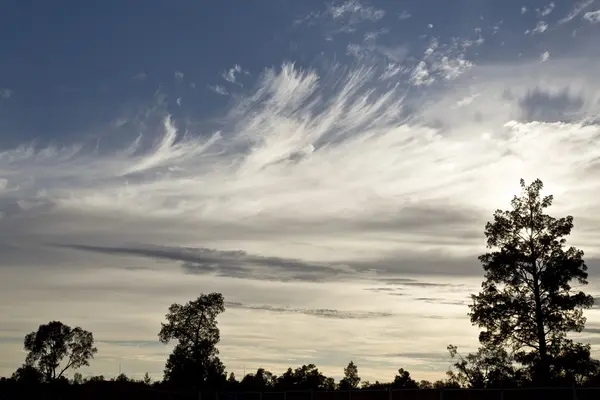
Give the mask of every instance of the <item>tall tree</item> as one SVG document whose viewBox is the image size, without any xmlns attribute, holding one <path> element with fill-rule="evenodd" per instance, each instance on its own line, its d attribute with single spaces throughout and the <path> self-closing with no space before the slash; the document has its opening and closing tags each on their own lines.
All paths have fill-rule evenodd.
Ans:
<svg viewBox="0 0 600 400">
<path fill-rule="evenodd" d="M 527 187 L 521 178 L 522 195 L 514 197 L 511 203 L 512 209 L 507 211 L 497 210 L 494 214 L 494 221 L 486 223 L 485 232 L 488 247 L 495 250 L 479 257 L 485 272 L 485 280 L 480 293 L 471 297 L 473 301 L 469 315 L 473 324 L 483 328 L 478 340 L 485 346 L 510 346 L 514 352 L 516 360 L 530 367 L 535 381 L 541 384 L 550 384 L 552 359 L 559 356 L 568 332 L 580 332 L 584 326 L 585 320 L 582 310 L 593 306 L 593 298 L 581 291 L 574 290 L 571 285 L 572 280 L 581 285 L 587 284 L 587 268 L 583 259 L 583 252 L 573 247 L 565 248 L 566 239 L 573 227 L 573 217 L 554 218 L 544 212 L 552 204 L 553 196 L 540 197 L 543 184 L 539 179 Z"/>
<path fill-rule="evenodd" d="M 78 368 L 89 365 L 89 360 L 93 358 L 97 350 L 94 346 L 93 334 L 79 327 L 72 328 L 59 321 L 52 321 L 47 324 L 40 325 L 38 330 L 26 335 L 24 341 L 24 349 L 29 352 L 26 357 L 26 364 L 37 368 L 43 375 L 45 380 L 49 381 L 61 378 L 66 370 Z M 66 359 L 66 361 L 61 368 L 61 363 Z"/>
<path fill-rule="evenodd" d="M 225 381 L 224 367 L 218 356 L 216 345 L 220 339 L 220 334 L 216 320 L 217 316 L 225 310 L 223 296 L 219 293 L 211 293 L 209 294 L 201 294 L 195 301 L 190 301 L 184 305 L 176 304 L 171 305 L 166 316 L 167 323 L 161 323 L 161 328 L 158 335 L 161 342 L 166 344 L 173 340 L 178 341 L 167 361 L 165 368 L 165 381 L 179 386 L 199 388 L 210 383 L 215 384 L 219 381 Z"/>
<path fill-rule="evenodd" d="M 344 378 L 340 381 L 339 386 L 340 390 L 345 390 L 354 389 L 358 388 L 360 382 L 360 378 L 358 374 L 358 369 L 356 365 L 351 360 L 347 367 L 344 368 Z"/>
</svg>

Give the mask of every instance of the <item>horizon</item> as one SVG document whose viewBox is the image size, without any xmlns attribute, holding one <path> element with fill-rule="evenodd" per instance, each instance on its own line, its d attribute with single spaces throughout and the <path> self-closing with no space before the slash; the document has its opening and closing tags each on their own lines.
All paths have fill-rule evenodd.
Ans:
<svg viewBox="0 0 600 400">
<path fill-rule="evenodd" d="M 127 5 L 114 0 L 91 6 L 68 0 L 53 5 L 37 0 L 6 4 L 0 19 L 4 55 L 0 68 L 0 328 L 0 376 L 10 376 L 23 362 L 23 336 L 52 319 L 93 332 L 99 352 L 83 375 L 161 376 L 171 347 L 160 344 L 156 336 L 170 304 L 193 300 L 201 293 L 222 292 L 227 309 L 218 319 L 222 339 L 217 347 L 227 370 L 237 376 L 263 368 L 277 374 L 310 362 L 338 381 L 350 359 L 356 363 L 362 380 L 388 382 L 403 367 L 416 380 L 442 380 L 451 363 L 446 346 L 454 343 L 464 354 L 476 349 L 478 330 L 467 318 L 469 296 L 479 290 L 484 272 L 477 258 L 486 251 L 484 228 L 496 209 L 508 209 L 513 196 L 520 194 L 519 179 L 544 181 L 543 194 L 555 195 L 550 215 L 574 217 L 574 230 L 567 243 L 583 250 L 589 274 L 588 294 L 600 297 L 600 205 L 600 104 L 599 56 L 600 1 L 462 1 L 451 4 L 410 0 L 393 5 L 383 0 L 218 2 L 209 6 L 185 0 L 175 6 L 156 0 Z M 592 356 L 600 357 L 600 312 L 596 306 L 586 311 L 587 325 L 577 338 L 592 345 Z"/>
</svg>

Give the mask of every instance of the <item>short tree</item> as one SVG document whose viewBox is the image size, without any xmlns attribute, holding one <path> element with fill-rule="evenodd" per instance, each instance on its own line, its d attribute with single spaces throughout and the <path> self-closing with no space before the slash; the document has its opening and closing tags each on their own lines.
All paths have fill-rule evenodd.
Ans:
<svg viewBox="0 0 600 400">
<path fill-rule="evenodd" d="M 429 389 L 433 389 L 433 385 L 430 381 L 426 380 L 421 380 L 418 384 L 419 389 L 425 389 L 425 390 Z"/>
<path fill-rule="evenodd" d="M 479 339 L 484 346 L 510 346 L 517 361 L 530 367 L 535 381 L 539 384 L 549 384 L 551 379 L 551 366 L 553 358 L 558 357 L 569 332 L 580 332 L 584 326 L 585 320 L 582 310 L 593 306 L 593 298 L 581 291 L 574 290 L 571 285 L 572 280 L 581 285 L 587 284 L 587 268 L 583 259 L 583 252 L 573 247 L 565 248 L 565 236 L 569 235 L 573 226 L 573 218 L 569 216 L 557 219 L 544 212 L 552 204 L 553 196 L 540 197 L 543 183 L 538 179 L 528 186 L 521 180 L 522 194 L 511 201 L 512 209 L 507 211 L 496 210 L 493 222 L 488 222 L 485 228 L 488 248 L 496 249 L 479 257 L 485 272 L 485 279 L 480 293 L 472 296 L 470 317 L 472 323 L 482 328 Z"/>
<path fill-rule="evenodd" d="M 316 390 L 320 389 L 331 390 L 335 388 L 335 380 L 322 374 L 314 364 L 306 364 L 293 370 L 290 368 L 277 378 L 275 386 L 279 390 L 287 391 L 288 390 Z"/>
<path fill-rule="evenodd" d="M 37 368 L 43 375 L 46 382 L 61 378 L 68 369 L 75 369 L 89 365 L 89 360 L 93 358 L 97 350 L 94 346 L 93 334 L 78 327 L 72 328 L 58 321 L 52 321 L 47 324 L 40 325 L 38 330 L 26 335 L 24 341 L 24 349 L 29 352 L 26 357 L 26 364 Z"/>
<path fill-rule="evenodd" d="M 43 374 L 36 367 L 29 365 L 25 364 L 20 367 L 12 374 L 11 378 L 18 383 L 28 385 L 28 386 L 37 384 L 41 383 L 44 379 Z"/>
<path fill-rule="evenodd" d="M 148 372 L 145 372 L 145 373 L 141 381 L 143 383 L 148 386 L 152 384 L 152 380 Z"/>
<path fill-rule="evenodd" d="M 514 381 L 516 374 L 511 355 L 502 347 L 486 346 L 488 347 L 480 347 L 477 352 L 469 354 L 463 357 L 458 351 L 457 346 L 449 345 L 448 350 L 452 359 L 456 362 L 451 366 L 455 369 L 447 372 L 450 380 L 458 383 L 461 387 L 480 388 L 488 388 L 495 387 L 510 386 Z"/>
<path fill-rule="evenodd" d="M 402 368 L 400 368 L 391 385 L 395 388 L 399 388 L 414 389 L 418 388 L 418 384 L 410 375 L 409 371 L 407 371 Z"/>
<path fill-rule="evenodd" d="M 72 383 L 72 384 L 77 385 L 83 384 L 84 382 L 84 380 L 82 374 L 78 372 L 74 373 Z"/>
<path fill-rule="evenodd" d="M 166 344 L 173 340 L 178 342 L 168 359 L 165 368 L 165 381 L 177 385 L 198 388 L 221 379 L 225 382 L 224 367 L 218 356 L 216 345 L 221 338 L 216 319 L 219 314 L 225 310 L 223 296 L 219 293 L 211 293 L 209 294 L 201 294 L 195 301 L 190 301 L 184 305 L 176 304 L 171 305 L 166 316 L 167 323 L 161 323 L 161 328 L 158 335 L 161 342 Z"/>
<path fill-rule="evenodd" d="M 354 389 L 358 388 L 360 382 L 360 378 L 358 374 L 358 369 L 356 365 L 351 360 L 347 367 L 344 368 L 344 377 L 339 383 L 339 389 L 344 390 Z"/>
</svg>

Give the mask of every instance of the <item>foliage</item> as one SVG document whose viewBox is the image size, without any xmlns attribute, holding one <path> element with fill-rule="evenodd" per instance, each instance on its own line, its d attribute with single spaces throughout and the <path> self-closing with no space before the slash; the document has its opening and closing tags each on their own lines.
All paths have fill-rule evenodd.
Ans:
<svg viewBox="0 0 600 400">
<path fill-rule="evenodd" d="M 342 390 L 347 390 L 359 388 L 358 387 L 360 383 L 360 378 L 358 374 L 358 367 L 351 360 L 347 367 L 344 368 L 344 378 L 340 382 L 338 387 Z"/>
<path fill-rule="evenodd" d="M 516 379 L 517 372 L 513 366 L 514 360 L 504 348 L 495 346 L 480 347 L 476 353 L 471 353 L 464 357 L 459 353 L 456 346 L 449 345 L 448 348 L 451 358 L 456 360 L 453 366 L 457 372 L 449 371 L 448 375 L 451 381 L 457 382 L 461 387 L 482 388 L 490 388 L 511 386 L 511 383 Z"/>
<path fill-rule="evenodd" d="M 244 376 L 239 385 L 241 390 L 255 390 L 262 391 L 274 387 L 276 383 L 276 377 L 270 372 L 260 367 L 255 374 L 248 374 Z M 230 378 L 231 381 L 231 375 Z"/>
<path fill-rule="evenodd" d="M 560 350 L 552 351 L 553 357 L 551 361 L 551 380 L 559 385 L 582 385 L 591 377 L 598 373 L 600 366 L 600 361 L 591 358 L 590 349 L 590 344 L 585 345 L 568 340 L 564 340 Z"/>
<path fill-rule="evenodd" d="M 141 381 L 143 383 L 146 385 L 151 385 L 152 381 L 151 377 L 149 376 L 148 372 L 146 372 L 143 377 Z"/>
<path fill-rule="evenodd" d="M 58 321 L 52 321 L 47 324 L 40 325 L 37 331 L 32 332 L 24 337 L 24 348 L 28 353 L 26 359 L 26 364 L 37 368 L 43 375 L 46 381 L 55 380 L 63 376 L 64 372 L 69 368 L 74 369 L 89 365 L 89 360 L 93 358 L 97 350 L 94 346 L 94 341 L 92 333 L 84 330 L 79 327 L 72 328 Z M 62 368 L 60 368 L 61 363 L 66 357 L 66 362 Z"/>
<path fill-rule="evenodd" d="M 433 385 L 430 381 L 426 380 L 421 380 L 418 384 L 419 389 L 433 389 Z"/>
<path fill-rule="evenodd" d="M 581 285 L 587 284 L 587 268 L 583 260 L 583 252 L 573 247 L 566 248 L 566 239 L 573 227 L 573 217 L 555 218 L 544 213 L 552 203 L 552 196 L 541 197 L 542 181 L 536 180 L 529 187 L 521 180 L 522 194 L 511 201 L 512 210 L 507 211 L 497 210 L 484 229 L 488 247 L 494 250 L 479 257 L 486 273 L 481 292 L 473 296 L 469 315 L 473 324 L 482 328 L 479 337 L 481 348 L 463 357 L 453 345 L 447 347 L 453 362 L 445 380 L 417 382 L 401 367 L 392 382 L 361 382 L 356 364 L 352 361 L 344 368 L 344 377 L 336 388 L 343 390 L 423 389 L 521 387 L 544 384 L 564 385 L 600 385 L 600 362 L 591 357 L 590 346 L 574 342 L 567 334 L 581 331 L 585 323 L 583 310 L 593 305 L 593 297 L 572 288 L 573 281 Z M 163 344 L 177 341 L 166 362 L 163 382 L 153 382 L 147 372 L 141 380 L 133 380 L 122 374 L 108 381 L 101 375 L 84 379 L 80 373 L 75 373 L 70 383 L 64 376 L 64 371 L 87 365 L 97 351 L 92 334 L 77 327 L 73 329 L 55 320 L 25 336 L 26 362 L 14 372 L 10 379 L 0 379 L 0 387 L 63 387 L 70 384 L 94 393 L 101 387 L 109 393 L 116 387 L 146 390 L 150 387 L 182 390 L 231 391 L 259 391 L 336 390 L 335 379 L 326 376 L 313 364 L 288 369 L 279 377 L 262 368 L 245 376 L 238 382 L 233 371 L 227 376 L 216 347 L 220 340 L 216 317 L 225 310 L 223 295 L 211 292 L 183 305 L 171 304 L 157 336 Z"/>
<path fill-rule="evenodd" d="M 330 378 L 323 375 L 314 364 L 307 364 L 293 370 L 290 368 L 283 374 L 277 378 L 276 383 L 278 390 L 313 390 L 322 389 L 331 390 L 335 389 L 335 383 L 333 378 Z"/>
<path fill-rule="evenodd" d="M 104 375 L 94 375 L 96 376 L 91 376 L 84 379 L 84 381 L 85 383 L 90 382 L 101 382 L 105 381 L 105 379 Z"/>
<path fill-rule="evenodd" d="M 84 382 L 82 374 L 78 372 L 76 372 L 73 376 L 72 382 L 74 385 L 78 385 L 83 383 Z"/>
<path fill-rule="evenodd" d="M 114 380 L 115 382 L 119 382 L 123 383 L 124 382 L 128 382 L 133 381 L 124 373 L 120 373 Z"/>
<path fill-rule="evenodd" d="M 392 388 L 418 388 L 417 382 L 410 377 L 410 373 L 402 368 L 400 368 L 392 383 Z"/>
<path fill-rule="evenodd" d="M 167 322 L 162 324 L 158 335 L 161 342 L 166 344 L 173 340 L 178 341 L 166 364 L 164 376 L 166 381 L 178 386 L 200 388 L 208 385 L 215 386 L 225 381 L 225 368 L 218 356 L 216 345 L 220 339 L 220 334 L 216 320 L 217 316 L 225 310 L 223 296 L 219 293 L 212 293 L 208 294 L 202 294 L 195 300 L 182 305 L 174 303 L 169 308 L 166 318 Z"/>
<path fill-rule="evenodd" d="M 528 186 L 521 180 L 522 193 L 520 197 L 515 196 L 511 203 L 512 209 L 507 211 L 497 210 L 494 214 L 494 221 L 486 223 L 485 232 L 488 247 L 497 249 L 479 257 L 485 271 L 485 279 L 480 293 L 472 296 L 473 303 L 470 307 L 471 322 L 482 328 L 479 339 L 484 347 L 509 346 L 517 361 L 529 366 L 534 380 L 542 384 L 549 384 L 551 376 L 551 359 L 558 356 L 566 340 L 567 332 L 580 332 L 586 322 L 581 309 L 592 307 L 593 298 L 580 291 L 573 290 L 570 282 L 574 280 L 581 285 L 587 284 L 587 274 L 582 251 L 572 247 L 565 249 L 565 236 L 569 235 L 573 226 L 573 218 L 569 216 L 557 219 L 543 212 L 552 204 L 553 196 L 540 197 L 543 183 L 538 179 Z"/>
<path fill-rule="evenodd" d="M 40 383 L 44 380 L 44 376 L 40 370 L 30 365 L 24 364 L 15 371 L 12 375 L 11 379 L 12 379 L 19 383 L 29 385 L 34 385 Z"/>
</svg>

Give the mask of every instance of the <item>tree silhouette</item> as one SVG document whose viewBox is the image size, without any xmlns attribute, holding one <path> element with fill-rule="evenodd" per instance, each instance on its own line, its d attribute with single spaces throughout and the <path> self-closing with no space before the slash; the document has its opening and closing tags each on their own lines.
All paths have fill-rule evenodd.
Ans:
<svg viewBox="0 0 600 400">
<path fill-rule="evenodd" d="M 565 340 L 559 350 L 554 353 L 551 375 L 553 381 L 560 385 L 571 385 L 573 384 L 580 385 L 584 383 L 600 371 L 600 361 L 591 358 L 590 349 L 590 344 L 584 345 L 580 343 L 575 343 L 571 340 Z"/>
<path fill-rule="evenodd" d="M 472 323 L 484 329 L 478 338 L 484 346 L 511 346 L 517 361 L 530 366 L 533 378 L 537 383 L 550 384 L 552 359 L 559 355 L 568 332 L 580 332 L 586 322 L 581 309 L 593 306 L 593 298 L 581 291 L 575 292 L 571 286 L 572 279 L 582 285 L 587 283 L 587 268 L 583 260 L 583 252 L 573 247 L 565 249 L 565 236 L 569 235 L 573 226 L 573 218 L 569 216 L 557 219 L 543 212 L 552 204 L 553 196 L 539 197 L 544 184 L 539 179 L 527 187 L 521 178 L 521 197 L 515 196 L 511 203 L 512 209 L 508 211 L 497 210 L 494 214 L 494 221 L 486 223 L 485 232 L 488 247 L 497 249 L 479 257 L 485 271 L 485 279 L 480 293 L 472 296 L 473 303 L 469 314 Z"/>
<path fill-rule="evenodd" d="M 514 381 L 516 374 L 513 364 L 514 360 L 503 347 L 494 346 L 480 347 L 476 353 L 471 353 L 464 357 L 459 353 L 456 346 L 449 345 L 448 348 L 451 358 L 456 360 L 453 366 L 458 372 L 449 371 L 448 374 L 451 380 L 455 381 L 464 387 L 481 388 L 488 388 L 508 386 Z"/>
<path fill-rule="evenodd" d="M 11 378 L 15 381 L 22 384 L 29 386 L 41 383 L 44 379 L 44 376 L 40 370 L 35 367 L 30 365 L 25 364 L 20 367 L 13 373 Z"/>
<path fill-rule="evenodd" d="M 240 382 L 240 387 L 245 390 L 256 391 L 263 391 L 271 388 L 275 385 L 276 381 L 276 377 L 271 372 L 267 371 L 263 368 L 259 368 L 255 374 L 246 374 Z"/>
<path fill-rule="evenodd" d="M 216 345 L 221 338 L 216 319 L 219 314 L 225 310 L 223 296 L 219 293 L 212 293 L 208 294 L 202 294 L 195 300 L 182 305 L 174 303 L 169 308 L 166 318 L 167 322 L 162 324 L 158 335 L 161 342 L 166 344 L 173 340 L 179 341 L 168 358 L 165 368 L 164 379 L 172 384 L 187 387 L 200 388 L 210 383 L 214 385 L 218 382 L 225 381 L 224 373 L 225 369 L 218 356 Z"/>
<path fill-rule="evenodd" d="M 307 364 L 293 370 L 290 368 L 283 374 L 277 378 L 277 388 L 281 390 L 313 390 L 322 389 L 333 390 L 335 387 L 334 379 L 323 375 L 314 364 Z"/>
<path fill-rule="evenodd" d="M 148 372 L 146 372 L 143 377 L 141 381 L 143 383 L 146 385 L 150 385 L 152 384 L 152 380 Z"/>
<path fill-rule="evenodd" d="M 228 383 L 229 388 L 236 388 L 239 383 L 236 379 L 235 374 L 232 372 L 231 371 L 227 380 L 227 385 Z"/>
<path fill-rule="evenodd" d="M 392 383 L 392 387 L 397 388 L 418 388 L 417 382 L 411 378 L 410 373 L 402 368 L 400 368 Z"/>
<path fill-rule="evenodd" d="M 340 381 L 339 386 L 340 390 L 345 390 L 354 389 L 358 388 L 360 382 L 360 378 L 358 374 L 358 369 L 356 365 L 351 360 L 347 367 L 344 368 L 344 378 Z"/>
<path fill-rule="evenodd" d="M 79 385 L 83 383 L 84 381 L 82 374 L 78 372 L 75 372 L 73 376 L 72 383 L 75 385 Z"/>
<path fill-rule="evenodd" d="M 26 357 L 26 364 L 37 368 L 43 375 L 46 381 L 55 380 L 63 376 L 64 372 L 69 368 L 74 369 L 89 365 L 89 360 L 92 359 L 97 350 L 94 346 L 94 341 L 92 333 L 84 330 L 79 327 L 72 328 L 59 321 L 52 321 L 47 324 L 40 325 L 37 331 L 32 332 L 24 337 L 24 349 L 29 352 Z M 60 368 L 61 363 L 66 357 L 66 362 L 62 368 Z"/>
<path fill-rule="evenodd" d="M 418 384 L 419 389 L 433 389 L 433 385 L 430 381 L 426 380 L 421 380 Z"/>
</svg>

